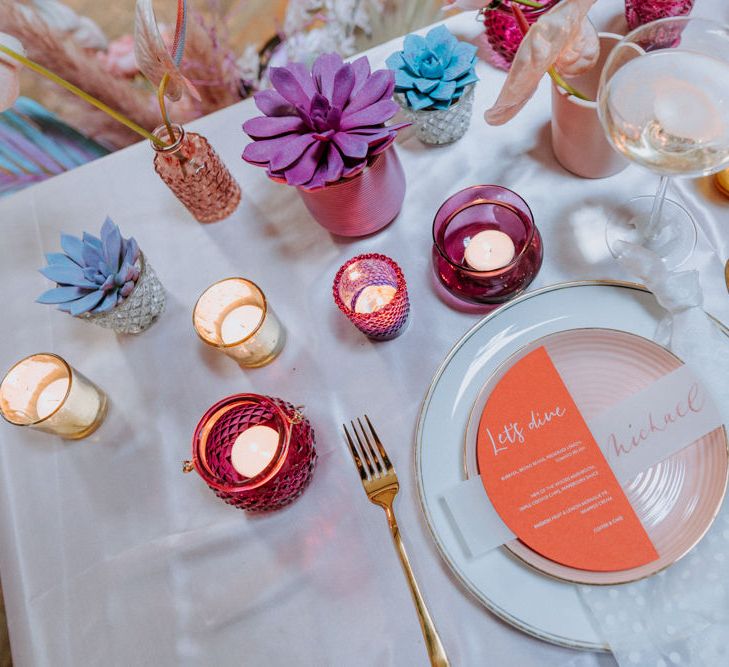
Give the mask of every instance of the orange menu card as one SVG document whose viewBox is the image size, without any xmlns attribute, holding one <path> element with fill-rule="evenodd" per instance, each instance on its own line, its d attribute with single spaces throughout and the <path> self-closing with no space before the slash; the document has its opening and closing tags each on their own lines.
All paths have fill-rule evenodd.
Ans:
<svg viewBox="0 0 729 667">
<path fill-rule="evenodd" d="M 658 554 L 634 511 L 544 347 L 539 347 L 511 367 L 498 383 L 487 401 L 479 424 L 477 454 L 482 481 L 493 506 L 510 530 L 533 550 L 554 561 L 575 568 L 594 571 L 616 571 L 634 568 L 656 560 Z"/>
</svg>

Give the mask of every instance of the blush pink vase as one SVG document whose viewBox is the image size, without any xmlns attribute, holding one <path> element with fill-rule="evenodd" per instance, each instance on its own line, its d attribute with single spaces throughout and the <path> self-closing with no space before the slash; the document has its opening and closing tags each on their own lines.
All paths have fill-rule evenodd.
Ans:
<svg viewBox="0 0 729 667">
<path fill-rule="evenodd" d="M 630 31 L 649 22 L 663 18 L 689 15 L 688 14 L 692 11 L 695 0 L 626 0 L 625 5 L 625 15 Z"/>
<path fill-rule="evenodd" d="M 241 196 L 241 190 L 237 182 L 205 137 L 195 133 L 185 131 L 180 125 L 174 124 L 171 128 L 175 134 L 175 141 L 166 146 L 151 145 L 155 151 L 154 162 L 155 171 L 180 201 L 199 222 L 204 223 L 216 222 L 230 216 L 238 207 Z M 164 141 L 169 141 L 166 126 L 159 126 L 153 133 Z"/>
<path fill-rule="evenodd" d="M 576 175 L 585 178 L 603 178 L 616 174 L 627 167 L 628 161 L 611 146 L 599 119 L 596 102 L 579 99 L 552 83 L 552 118 L 551 127 L 552 145 L 555 157 L 564 168 Z M 600 33 L 601 55 L 595 67 L 585 74 L 568 79 L 569 83 L 592 100 L 596 99 L 600 77 L 604 64 L 612 49 L 623 38 L 619 35 L 610 33 Z"/>
<path fill-rule="evenodd" d="M 397 216 L 404 200 L 406 185 L 405 174 L 395 149 L 393 145 L 377 156 L 360 174 L 352 178 L 341 180 L 318 190 L 308 191 L 300 188 L 299 193 L 304 203 L 316 221 L 333 234 L 348 237 L 358 237 L 371 234 L 390 224 Z"/>
</svg>

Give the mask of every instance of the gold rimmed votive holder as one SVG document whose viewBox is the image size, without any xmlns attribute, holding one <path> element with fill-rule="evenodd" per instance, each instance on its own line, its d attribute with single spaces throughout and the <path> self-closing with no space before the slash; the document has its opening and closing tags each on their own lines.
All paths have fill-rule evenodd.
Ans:
<svg viewBox="0 0 729 667">
<path fill-rule="evenodd" d="M 197 334 L 204 343 L 221 351 L 238 362 L 239 366 L 251 368 L 263 366 L 274 360 L 283 349 L 286 336 L 284 327 L 272 309 L 261 289 L 252 281 L 238 277 L 230 277 L 214 283 L 201 294 L 193 310 L 193 325 Z"/>
<path fill-rule="evenodd" d="M 21 360 L 11 367 L 0 384 L 0 412 L 6 421 L 14 425 L 28 427 L 56 435 L 69 440 L 83 439 L 93 433 L 103 422 L 107 408 L 107 397 L 102 390 L 58 355 L 50 353 L 37 353 Z"/>
</svg>

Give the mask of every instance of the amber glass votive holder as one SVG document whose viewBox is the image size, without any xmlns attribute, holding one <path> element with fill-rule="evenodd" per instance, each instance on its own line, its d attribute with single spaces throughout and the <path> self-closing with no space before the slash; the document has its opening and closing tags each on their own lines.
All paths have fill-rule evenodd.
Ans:
<svg viewBox="0 0 729 667">
<path fill-rule="evenodd" d="M 409 313 L 410 305 L 405 277 L 401 269 L 391 258 L 381 254 L 371 253 L 357 256 L 349 260 L 338 270 L 333 283 L 333 296 L 338 307 L 357 328 L 368 337 L 377 340 L 389 340 L 403 332 Z"/>
<path fill-rule="evenodd" d="M 286 335 L 284 328 L 270 306 L 263 292 L 255 283 L 241 277 L 231 277 L 215 283 L 206 289 L 199 298 L 193 310 L 193 325 L 198 336 L 207 344 L 222 351 L 244 367 L 259 367 L 268 364 L 278 356 L 284 347 Z"/>
<path fill-rule="evenodd" d="M 85 438 L 95 431 L 103 421 L 107 407 L 107 398 L 104 392 L 59 356 L 51 353 L 38 353 L 20 360 L 9 370 L 0 384 L 0 411 L 5 420 L 14 425 L 25 426 L 59 436 L 65 439 L 74 440 Z"/>
<path fill-rule="evenodd" d="M 249 511 L 270 511 L 286 505 L 299 496 L 309 483 L 317 459 L 314 432 L 309 422 L 299 409 L 281 399 L 255 394 L 243 393 L 224 398 L 208 409 L 195 429 L 192 445 L 192 460 L 185 462 L 183 469 L 187 473 L 194 469 L 219 498 L 230 505 Z M 234 466 L 234 448 L 248 430 L 261 427 L 274 430 L 278 436 L 273 448 L 267 455 L 265 467 L 248 478 Z"/>
<path fill-rule="evenodd" d="M 518 194 L 504 187 L 495 185 L 478 185 L 461 190 L 446 200 L 436 214 L 433 225 L 433 242 L 432 257 L 434 269 L 438 280 L 449 293 L 464 301 L 480 304 L 499 304 L 507 301 L 524 291 L 536 276 L 542 264 L 543 254 L 542 240 L 529 206 Z M 497 269 L 486 271 L 475 270 L 466 263 L 465 250 L 472 238 L 478 233 L 487 230 L 496 230 L 508 235 L 514 245 L 514 257 L 509 263 Z"/>
</svg>

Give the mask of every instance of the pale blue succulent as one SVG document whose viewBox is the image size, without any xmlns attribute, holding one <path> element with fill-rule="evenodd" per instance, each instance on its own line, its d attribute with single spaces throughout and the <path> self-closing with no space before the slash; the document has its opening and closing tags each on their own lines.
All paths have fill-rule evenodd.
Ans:
<svg viewBox="0 0 729 667">
<path fill-rule="evenodd" d="M 84 232 L 82 239 L 66 234 L 61 234 L 61 245 L 64 253 L 46 253 L 47 266 L 39 270 L 43 275 L 57 283 L 56 287 L 42 293 L 36 302 L 46 304 L 57 304 L 60 310 L 78 316 L 88 313 L 95 314 L 107 312 L 125 299 L 133 290 L 140 275 L 136 262 L 140 256 L 140 250 L 134 238 L 123 239 L 118 227 L 107 217 L 101 229 L 101 239 Z"/>
<path fill-rule="evenodd" d="M 460 98 L 466 86 L 474 83 L 479 80 L 474 71 L 477 48 L 466 42 L 459 41 L 443 24 L 429 31 L 425 37 L 413 34 L 405 37 L 403 51 L 395 52 L 386 61 L 388 67 L 395 72 L 395 91 L 405 95 L 408 105 L 416 110 L 429 108 L 438 109 L 445 109 Z"/>
</svg>

